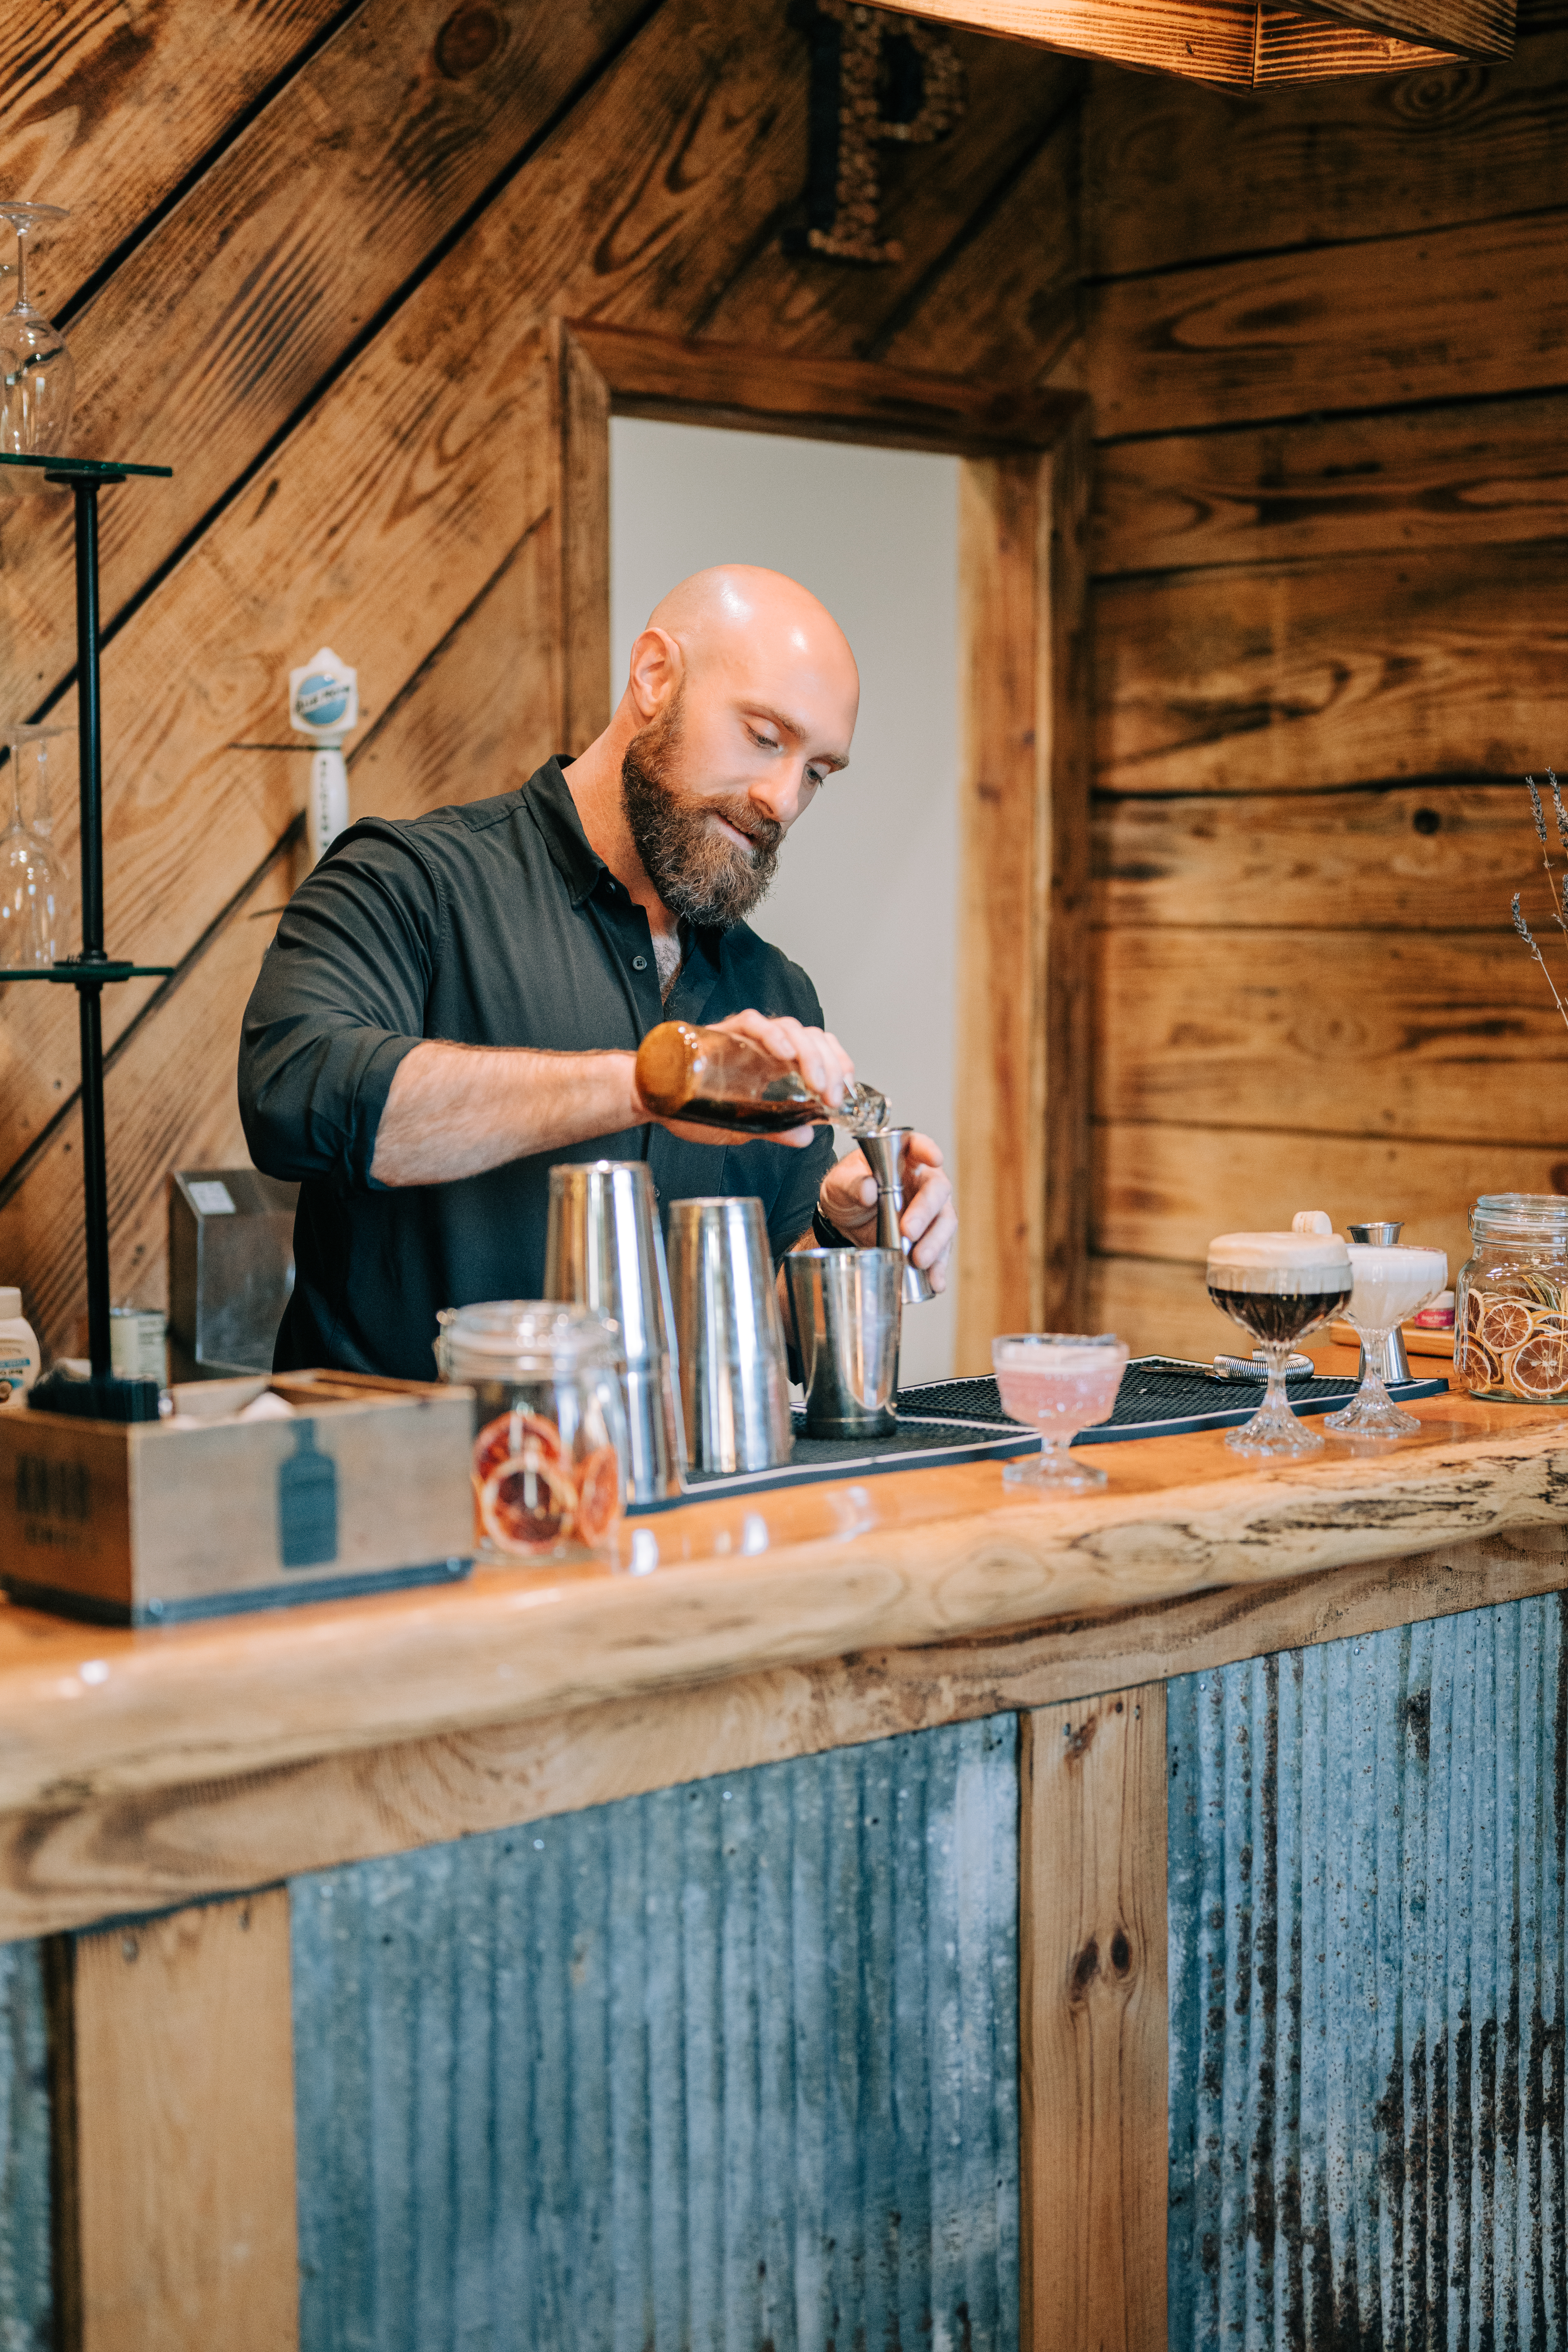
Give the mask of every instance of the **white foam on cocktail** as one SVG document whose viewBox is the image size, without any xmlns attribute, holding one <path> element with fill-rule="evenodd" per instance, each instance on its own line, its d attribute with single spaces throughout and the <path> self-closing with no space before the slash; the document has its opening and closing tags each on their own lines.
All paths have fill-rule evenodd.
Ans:
<svg viewBox="0 0 1568 2352">
<path fill-rule="evenodd" d="M 1346 1313 L 1363 1330 L 1389 1330 L 1403 1323 L 1445 1289 L 1447 1278 L 1447 1253 L 1417 1245 L 1383 1245 L 1350 1244 L 1349 1251 L 1354 1287 Z"/>
<path fill-rule="evenodd" d="M 1342 1291 L 1351 1285 L 1348 1245 L 1335 1234 L 1267 1233 L 1232 1233 L 1218 1237 L 1209 1244 L 1206 1278 L 1209 1288 L 1295 1296 Z"/>
<path fill-rule="evenodd" d="M 1079 1346 L 1059 1341 L 1044 1340 L 1039 1342 L 1017 1341 L 1004 1345 L 996 1353 L 995 1368 L 1083 1376 L 1120 1370 L 1124 1358 L 1119 1345 L 1089 1343 Z"/>
</svg>

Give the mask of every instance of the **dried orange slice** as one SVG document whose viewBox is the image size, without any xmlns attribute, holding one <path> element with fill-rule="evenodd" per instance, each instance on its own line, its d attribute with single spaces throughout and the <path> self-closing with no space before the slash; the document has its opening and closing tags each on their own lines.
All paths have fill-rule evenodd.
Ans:
<svg viewBox="0 0 1568 2352">
<path fill-rule="evenodd" d="M 1467 1296 L 1464 1318 L 1464 1328 L 1468 1331 L 1478 1331 L 1483 1316 L 1493 1302 L 1491 1295 L 1478 1289 L 1471 1289 Z"/>
<path fill-rule="evenodd" d="M 473 1444 L 472 1470 L 477 1485 L 482 1485 L 503 1461 L 521 1455 L 531 1444 L 559 1465 L 563 1459 L 563 1449 L 556 1423 L 545 1417 L 518 1407 L 494 1419 L 481 1429 Z"/>
<path fill-rule="evenodd" d="M 479 1522 L 483 1534 L 504 1554 L 530 1559 L 564 1540 L 572 1532 L 578 1496 L 569 1475 L 541 1444 L 530 1442 L 519 1454 L 503 1459 L 476 1488 Z"/>
<path fill-rule="evenodd" d="M 1496 1388 L 1502 1383 L 1501 1367 L 1473 1333 L 1461 1333 L 1457 1339 L 1454 1360 L 1456 1376 L 1472 1391 Z"/>
<path fill-rule="evenodd" d="M 1504 1357 L 1512 1349 L 1521 1346 L 1530 1336 L 1532 1319 L 1530 1308 L 1521 1301 L 1498 1297 L 1489 1304 L 1478 1326 L 1479 1339 L 1496 1356 Z"/>
<path fill-rule="evenodd" d="M 1506 1368 L 1507 1385 L 1517 1395 L 1532 1400 L 1551 1398 L 1568 1391 L 1568 1338 L 1558 1332 L 1541 1332 L 1531 1338 L 1514 1352 Z"/>
<path fill-rule="evenodd" d="M 622 1511 L 619 1461 L 614 1445 L 605 1445 L 590 1454 L 577 1468 L 577 1488 L 576 1538 L 586 1547 L 600 1543 Z"/>
</svg>

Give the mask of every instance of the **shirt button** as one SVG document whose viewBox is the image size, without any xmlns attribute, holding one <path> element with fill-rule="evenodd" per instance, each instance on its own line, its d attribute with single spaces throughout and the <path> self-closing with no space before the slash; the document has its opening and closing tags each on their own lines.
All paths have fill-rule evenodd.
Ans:
<svg viewBox="0 0 1568 2352">
<path fill-rule="evenodd" d="M 632 961 L 632 968 L 638 972 L 647 970 L 647 959 L 640 954 L 634 957 Z"/>
</svg>

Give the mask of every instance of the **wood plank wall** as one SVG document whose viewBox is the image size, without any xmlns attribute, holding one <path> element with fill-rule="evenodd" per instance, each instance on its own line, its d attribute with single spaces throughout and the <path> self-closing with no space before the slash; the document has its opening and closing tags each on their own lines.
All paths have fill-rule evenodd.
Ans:
<svg viewBox="0 0 1568 2352">
<path fill-rule="evenodd" d="M 1509 926 L 1509 897 L 1520 886 L 1538 933 L 1551 919 L 1521 773 L 1568 763 L 1565 709 L 1568 378 L 1568 15 L 1527 9 L 1513 60 L 1240 98 L 1098 69 L 1084 117 L 1085 331 L 1069 369 L 1092 392 L 1097 436 L 1095 1285 L 1100 1319 L 1140 1344 L 1211 1349 L 1226 1329 L 1203 1296 L 1198 1263 L 1212 1234 L 1321 1205 L 1335 1218 L 1403 1214 L 1408 1234 L 1466 1255 L 1465 1209 L 1481 1189 L 1568 1190 L 1568 1034 Z"/>
<path fill-rule="evenodd" d="M 167 1169 L 242 1156 L 232 1076 L 238 1013 L 299 862 L 304 764 L 283 742 L 287 671 L 326 640 L 359 666 L 367 720 L 352 752 L 354 808 L 395 814 L 508 788 L 569 734 L 548 360 L 552 315 L 812 355 L 1085 386 L 1096 404 L 1096 1314 L 1140 1344 L 1209 1346 L 1220 1334 L 1194 1270 L 1212 1232 L 1322 1204 L 1338 1219 L 1385 1208 L 1459 1253 L 1464 1202 L 1488 1185 L 1568 1186 L 1568 1135 L 1555 1101 L 1568 1040 L 1506 926 L 1534 848 L 1513 776 L 1562 756 L 1568 343 L 1568 7 L 1535 0 L 1512 61 L 1238 98 L 961 36 L 970 110 L 946 144 L 883 152 L 897 267 L 870 270 L 783 255 L 805 174 L 805 47 L 781 0 L 164 0 L 116 11 L 24 0 L 0 28 L 4 184 L 78 207 L 40 255 L 41 296 L 69 331 L 84 385 L 79 449 L 174 465 L 173 483 L 129 485 L 105 499 L 110 944 L 180 969 L 114 994 L 110 1092 L 116 1293 L 161 1303 Z M 10 989 L 0 1000 L 0 1281 L 19 1274 L 48 1345 L 73 1343 L 81 1312 L 74 1012 L 57 991 Z M 44 499 L 0 505 L 5 711 L 71 711 L 67 522 Z"/>
<path fill-rule="evenodd" d="M 508 789 L 569 740 L 548 362 L 552 315 L 773 350 L 960 371 L 1057 357 L 1077 325 L 1075 65 L 978 37 L 962 40 L 971 109 L 940 148 L 887 151 L 885 180 L 905 259 L 879 270 L 784 257 L 779 234 L 799 213 L 805 165 L 806 50 L 781 0 L 166 0 L 106 10 L 94 0 L 19 0 L 0 27 L 0 185 L 77 207 L 69 228 L 39 248 L 38 296 L 69 332 L 82 387 L 78 450 L 174 465 L 173 483 L 130 485 L 105 499 L 108 908 L 110 946 L 180 967 L 172 983 L 134 982 L 106 1003 L 115 1292 L 162 1304 L 168 1169 L 243 1158 L 233 1066 L 241 1007 L 298 868 L 306 762 L 286 744 L 287 672 L 326 641 L 358 666 L 367 721 L 351 751 L 354 810 L 395 814 Z M 0 995 L 0 1281 L 20 1278 L 47 1346 L 69 1347 L 82 1318 L 74 1005 L 63 991 L 14 987 Z M 67 516 L 42 497 L 0 507 L 1 710 L 71 714 L 72 625 Z"/>
</svg>

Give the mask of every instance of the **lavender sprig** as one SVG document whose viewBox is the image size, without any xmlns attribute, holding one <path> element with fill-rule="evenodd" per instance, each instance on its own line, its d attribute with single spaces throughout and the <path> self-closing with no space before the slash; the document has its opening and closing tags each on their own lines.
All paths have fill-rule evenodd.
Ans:
<svg viewBox="0 0 1568 2352">
<path fill-rule="evenodd" d="M 1512 901 L 1512 918 L 1514 928 L 1547 979 L 1548 984 L 1560 1014 L 1568 1026 L 1568 1013 L 1559 994 L 1540 949 L 1533 938 L 1521 911 L 1521 894 L 1515 893 Z"/>
<path fill-rule="evenodd" d="M 1542 847 L 1543 866 L 1547 877 L 1554 921 L 1568 940 L 1568 921 L 1565 918 L 1563 897 L 1551 865 L 1548 838 L 1541 793 L 1533 775 L 1525 778 L 1530 796 L 1536 832 Z M 1549 769 L 1548 777 L 1552 790 L 1560 838 L 1563 832 L 1563 809 L 1554 773 Z"/>
<path fill-rule="evenodd" d="M 1553 772 L 1548 769 L 1548 776 L 1554 807 L 1559 841 L 1564 851 L 1568 853 L 1568 818 L 1565 814 L 1561 788 Z"/>
</svg>

